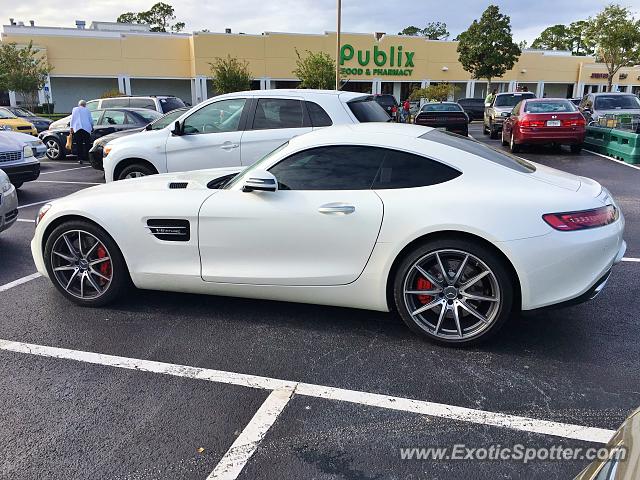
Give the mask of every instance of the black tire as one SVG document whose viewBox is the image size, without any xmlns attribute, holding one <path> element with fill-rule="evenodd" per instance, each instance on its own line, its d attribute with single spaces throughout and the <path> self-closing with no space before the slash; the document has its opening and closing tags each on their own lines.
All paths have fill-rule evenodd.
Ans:
<svg viewBox="0 0 640 480">
<path fill-rule="evenodd" d="M 395 272 L 393 283 L 393 295 L 395 308 L 407 326 L 414 332 L 436 343 L 455 346 L 469 346 L 488 340 L 501 328 L 512 312 L 514 297 L 514 282 L 504 261 L 490 248 L 479 243 L 457 238 L 428 241 L 416 247 L 403 258 Z M 486 268 L 492 273 L 486 275 L 487 280 L 481 279 L 459 291 L 455 300 L 447 300 L 444 293 L 436 294 L 431 297 L 422 295 L 415 298 L 423 305 L 432 301 L 446 302 L 449 306 L 444 315 L 440 335 L 434 334 L 437 325 L 428 326 L 430 321 L 437 322 L 441 314 L 438 304 L 415 317 L 409 310 L 417 305 L 408 305 L 414 297 L 410 293 L 405 296 L 405 285 L 418 275 L 414 266 L 427 258 L 433 258 L 436 251 L 443 255 L 457 255 L 462 259 L 467 253 L 476 258 L 467 261 L 464 268 L 465 272 L 460 275 L 460 282 L 467 282 L 476 275 L 476 271 Z M 485 282 L 495 290 L 493 299 L 490 303 L 461 297 L 468 294 L 467 290 L 474 286 L 484 288 Z M 459 338 L 457 332 L 447 333 L 447 325 L 449 332 L 455 323 L 453 310 L 449 309 L 454 309 L 460 318 L 460 322 L 476 322 L 481 326 L 476 328 L 473 324 L 463 327 L 462 331 L 469 329 L 467 337 Z M 476 302 L 478 310 L 473 310 L 490 318 L 490 323 L 485 324 L 458 305 L 464 303 L 467 307 L 474 308 L 468 301 Z M 452 263 L 445 256 L 443 262 L 450 269 L 459 267 L 462 262 Z M 484 303 L 488 306 L 487 312 L 481 312 Z M 424 288 L 410 286 L 411 290 Z M 425 320 L 425 314 L 433 320 Z"/>
<path fill-rule="evenodd" d="M 483 133 L 484 135 L 488 135 L 489 133 L 489 131 L 486 124 L 483 119 Z"/>
<path fill-rule="evenodd" d="M 63 160 L 66 156 L 66 146 L 61 144 L 59 140 L 53 137 L 49 137 L 44 140 L 44 142 L 47 147 L 46 154 L 47 158 L 55 161 L 59 160 Z"/>
<path fill-rule="evenodd" d="M 497 139 L 498 137 L 498 131 L 497 127 L 492 123 L 494 122 L 490 122 L 489 131 L 490 131 L 489 135 L 491 139 Z"/>
<path fill-rule="evenodd" d="M 117 180 L 122 180 L 128 178 L 132 178 L 146 176 L 150 175 L 157 174 L 157 172 L 148 166 L 144 164 L 139 163 L 135 163 L 124 168 L 120 173 Z"/>
<path fill-rule="evenodd" d="M 515 141 L 515 139 L 513 133 L 512 133 L 510 137 L 509 147 L 511 152 L 513 153 L 517 153 L 520 151 L 521 147 L 521 145 L 517 144 Z"/>
<path fill-rule="evenodd" d="M 502 146 L 508 146 L 509 144 L 509 142 L 505 140 L 504 134 L 505 136 L 504 128 L 501 135 L 501 142 Z"/>
<path fill-rule="evenodd" d="M 581 144 L 574 144 L 569 146 L 572 154 L 580 154 L 583 147 L 583 145 Z"/>
<path fill-rule="evenodd" d="M 122 295 L 132 285 L 126 263 L 117 244 L 102 228 L 88 221 L 76 220 L 71 220 L 56 227 L 47 239 L 44 250 L 44 261 L 49 277 L 54 285 L 66 298 L 79 305 L 87 307 L 98 307 L 106 305 L 112 302 Z M 61 283 L 62 279 L 57 276 L 53 269 L 56 256 L 52 253 L 54 246 L 59 239 L 62 241 L 62 235 L 78 231 L 87 233 L 99 240 L 104 246 L 110 260 L 110 267 L 111 280 L 99 296 L 92 298 L 81 298 L 69 292 Z M 85 281 L 87 288 L 89 288 L 89 282 Z M 85 247 L 87 246 L 85 236 Z"/>
<path fill-rule="evenodd" d="M 24 182 L 13 182 L 13 186 L 14 186 L 16 190 L 17 189 L 21 188 L 23 186 Z"/>
</svg>

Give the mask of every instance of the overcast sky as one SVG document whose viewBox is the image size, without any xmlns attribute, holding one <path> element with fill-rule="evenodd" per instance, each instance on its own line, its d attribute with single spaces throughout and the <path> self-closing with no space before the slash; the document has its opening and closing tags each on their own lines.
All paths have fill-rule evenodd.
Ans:
<svg viewBox="0 0 640 480">
<path fill-rule="evenodd" d="M 186 32 L 207 29 L 216 33 L 230 27 L 234 32 L 257 33 L 268 31 L 315 33 L 335 30 L 335 0 L 177 0 L 172 2 L 178 19 L 186 23 Z M 444 21 L 453 37 L 467 27 L 491 2 L 483 0 L 343 0 L 343 31 L 396 33 L 408 25 L 422 26 L 430 21 Z M 35 20 L 37 26 L 74 26 L 75 19 L 113 21 L 124 11 L 138 11 L 148 9 L 156 0 L 129 0 L 122 2 L 111 0 L 31 0 L 19 2 L 15 0 L 0 0 L 1 23 L 7 25 L 9 17 L 24 21 Z M 548 25 L 571 22 L 595 14 L 610 2 L 606 0 L 494 0 L 511 19 L 515 39 L 531 41 Z M 628 0 L 620 2 L 636 11 L 640 11 L 640 0 Z"/>
</svg>

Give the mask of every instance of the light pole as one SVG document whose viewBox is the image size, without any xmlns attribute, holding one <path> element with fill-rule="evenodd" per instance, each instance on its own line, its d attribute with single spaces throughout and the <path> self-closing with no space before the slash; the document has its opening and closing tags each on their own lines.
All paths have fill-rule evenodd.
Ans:
<svg viewBox="0 0 640 480">
<path fill-rule="evenodd" d="M 338 90 L 340 89 L 340 61 L 341 39 L 341 0 L 337 0 L 337 30 L 336 53 L 336 60 L 335 83 L 335 89 Z"/>
</svg>

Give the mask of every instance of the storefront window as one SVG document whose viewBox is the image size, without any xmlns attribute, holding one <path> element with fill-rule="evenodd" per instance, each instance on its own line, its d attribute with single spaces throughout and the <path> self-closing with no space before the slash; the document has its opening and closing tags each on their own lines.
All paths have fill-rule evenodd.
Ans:
<svg viewBox="0 0 640 480">
<path fill-rule="evenodd" d="M 361 93 L 367 93 L 372 94 L 372 82 L 349 81 L 345 81 L 342 86 L 341 90 L 346 91 Z"/>
<path fill-rule="evenodd" d="M 402 82 L 401 85 L 401 99 L 399 100 L 404 100 L 408 98 L 412 92 L 416 89 L 420 89 L 422 83 L 418 82 Z"/>
</svg>

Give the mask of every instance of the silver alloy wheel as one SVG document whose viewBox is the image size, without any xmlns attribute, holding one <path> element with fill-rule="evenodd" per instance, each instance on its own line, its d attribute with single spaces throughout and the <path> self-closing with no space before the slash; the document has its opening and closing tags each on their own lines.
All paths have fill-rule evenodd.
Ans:
<svg viewBox="0 0 640 480">
<path fill-rule="evenodd" d="M 125 179 L 137 178 L 146 176 L 146 174 L 142 172 L 138 171 L 132 171 L 128 173 L 124 178 Z"/>
<path fill-rule="evenodd" d="M 47 150 L 46 152 L 47 156 L 51 159 L 58 159 L 60 156 L 60 145 L 56 140 L 50 139 L 46 141 L 46 146 Z"/>
<path fill-rule="evenodd" d="M 71 230 L 64 233 L 57 238 L 52 247 L 50 260 L 53 273 L 56 280 L 68 293 L 78 298 L 86 300 L 99 298 L 108 290 L 113 278 L 113 263 L 109 252 L 104 244 L 92 234 L 82 230 Z"/>
<path fill-rule="evenodd" d="M 467 340 L 480 334 L 491 326 L 496 319 L 500 310 L 501 300 L 500 288 L 495 274 L 483 261 L 470 253 L 459 250 L 445 249 L 431 252 L 417 260 L 408 271 L 403 284 L 404 301 L 408 312 L 419 327 L 433 336 L 446 340 Z"/>
</svg>

